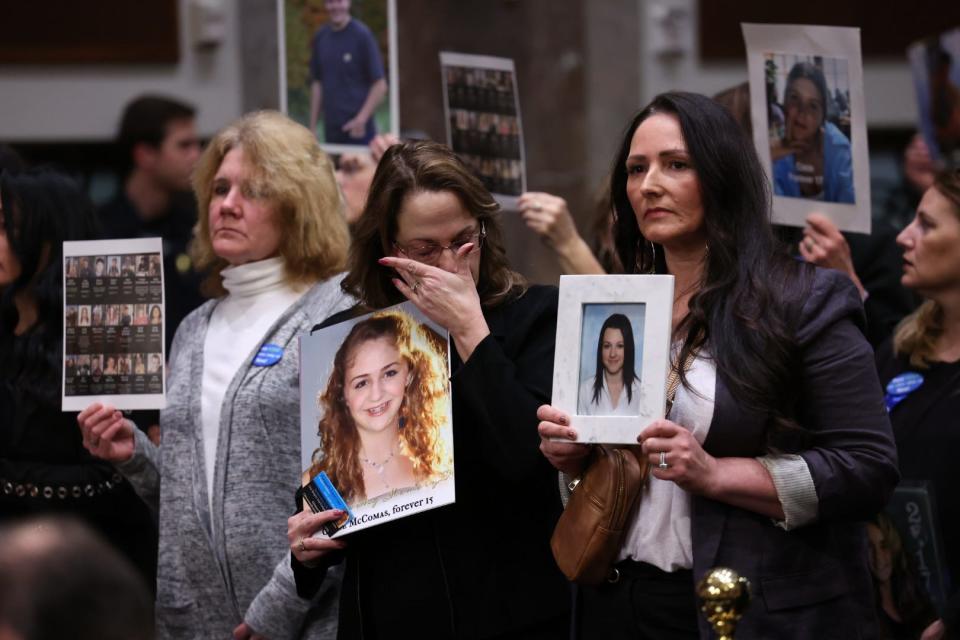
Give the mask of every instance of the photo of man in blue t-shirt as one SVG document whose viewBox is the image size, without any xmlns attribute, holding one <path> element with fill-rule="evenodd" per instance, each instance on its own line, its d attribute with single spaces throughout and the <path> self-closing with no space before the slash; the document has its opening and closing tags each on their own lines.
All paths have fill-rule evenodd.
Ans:
<svg viewBox="0 0 960 640">
<path fill-rule="evenodd" d="M 311 42 L 310 73 L 310 129 L 315 131 L 322 111 L 324 143 L 366 145 L 377 133 L 373 115 L 387 93 L 388 88 L 380 54 L 375 37 L 368 27 L 350 14 L 350 0 L 326 0 L 324 4 L 330 21 L 319 29 Z"/>
</svg>

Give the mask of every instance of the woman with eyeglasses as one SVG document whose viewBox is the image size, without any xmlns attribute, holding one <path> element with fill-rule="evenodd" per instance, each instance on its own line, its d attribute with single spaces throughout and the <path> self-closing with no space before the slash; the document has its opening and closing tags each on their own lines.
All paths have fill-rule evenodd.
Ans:
<svg viewBox="0 0 960 640">
<path fill-rule="evenodd" d="M 776 195 L 820 200 L 828 202 L 854 203 L 851 146 L 849 139 L 838 127 L 827 119 L 829 96 L 823 72 L 811 62 L 799 62 L 793 66 L 788 76 L 784 97 L 785 135 L 779 146 L 771 149 L 775 191 Z"/>
<path fill-rule="evenodd" d="M 322 583 L 327 569 L 341 558 L 333 551 L 344 549 L 346 560 L 339 621 L 339 638 L 567 638 L 570 593 L 553 560 L 548 541 L 561 509 L 555 474 L 539 450 L 536 409 L 551 396 L 557 293 L 553 287 L 530 286 L 507 264 L 496 204 L 484 186 L 446 146 L 420 142 L 392 146 L 379 163 L 365 208 L 354 229 L 354 246 L 343 288 L 362 302 L 364 312 L 409 300 L 450 333 L 456 503 L 351 534 L 339 541 L 311 537 L 329 515 L 301 512 L 289 519 L 288 532 L 299 593 L 306 598 Z"/>
</svg>

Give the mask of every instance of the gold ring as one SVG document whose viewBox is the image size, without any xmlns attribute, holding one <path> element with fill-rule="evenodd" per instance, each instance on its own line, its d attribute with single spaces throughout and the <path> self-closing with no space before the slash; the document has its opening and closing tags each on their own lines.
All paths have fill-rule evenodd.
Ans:
<svg viewBox="0 0 960 640">
<path fill-rule="evenodd" d="M 305 552 L 306 548 L 305 550 L 304 538 L 301 536 L 299 539 L 298 544 L 298 548 L 300 552 Z"/>
<path fill-rule="evenodd" d="M 412 286 L 412 293 L 416 293 L 421 283 L 418 279 Z"/>
</svg>

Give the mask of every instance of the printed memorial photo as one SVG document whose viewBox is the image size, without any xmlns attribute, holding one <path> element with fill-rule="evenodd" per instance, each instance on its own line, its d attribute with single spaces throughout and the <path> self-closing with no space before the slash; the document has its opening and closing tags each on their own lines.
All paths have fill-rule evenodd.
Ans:
<svg viewBox="0 0 960 640">
<path fill-rule="evenodd" d="M 398 133 L 397 64 L 394 20 L 395 12 L 394 0 L 278 0 L 280 20 L 281 110 L 316 133 L 318 140 L 329 153 L 339 153 L 358 148 L 366 152 L 368 143 L 379 133 Z"/>
<path fill-rule="evenodd" d="M 447 333 L 427 319 L 410 302 L 317 330 L 301 337 L 301 436 L 304 485 L 330 483 L 347 505 L 352 516 L 340 530 L 344 534 L 453 502 L 455 498 L 449 369 L 449 341 Z"/>
<path fill-rule="evenodd" d="M 842 231 L 871 233 L 871 197 L 862 63 L 859 29 L 806 25 L 742 24 L 747 54 L 751 128 L 757 155 L 765 167 L 773 197 L 772 223 L 804 228 L 808 216 L 815 211 L 824 214 Z"/>
<path fill-rule="evenodd" d="M 64 411 L 81 410 L 93 402 L 107 402 L 120 409 L 162 409 L 165 403 L 165 365 L 163 313 L 164 298 L 161 260 L 162 247 L 160 238 L 138 239 L 71 242 L 64 242 L 64 336 L 62 407 Z"/>
<path fill-rule="evenodd" d="M 447 143 L 484 183 L 488 190 L 506 207 L 515 206 L 515 199 L 526 190 L 525 156 L 517 82 L 513 59 L 440 52 L 446 122 Z"/>
<path fill-rule="evenodd" d="M 846 59 L 782 53 L 767 53 L 765 57 L 768 129 L 775 195 L 852 204 L 855 200 L 851 147 L 851 117 L 849 103 L 849 81 Z"/>
</svg>

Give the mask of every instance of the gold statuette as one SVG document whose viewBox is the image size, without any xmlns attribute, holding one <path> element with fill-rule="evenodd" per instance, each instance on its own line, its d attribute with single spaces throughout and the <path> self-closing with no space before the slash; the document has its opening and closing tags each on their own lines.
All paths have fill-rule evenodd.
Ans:
<svg viewBox="0 0 960 640">
<path fill-rule="evenodd" d="M 711 570 L 700 582 L 697 587 L 697 595 L 701 602 L 701 610 L 720 640 L 733 640 L 735 628 L 750 600 L 749 581 L 731 569 L 718 567 Z"/>
</svg>

